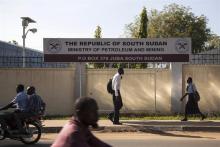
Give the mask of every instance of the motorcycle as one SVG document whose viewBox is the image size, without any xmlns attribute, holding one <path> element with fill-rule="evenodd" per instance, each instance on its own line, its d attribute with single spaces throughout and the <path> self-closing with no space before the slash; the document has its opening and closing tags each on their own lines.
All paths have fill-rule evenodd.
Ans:
<svg viewBox="0 0 220 147">
<path fill-rule="evenodd" d="M 0 140 L 5 140 L 3 139 L 7 138 L 20 141 L 24 143 L 25 144 L 34 144 L 38 142 L 40 140 L 42 131 L 42 116 L 44 116 L 40 114 L 34 116 L 28 117 L 22 120 L 22 122 L 23 126 L 26 131 L 26 133 L 24 134 L 19 133 L 19 130 L 16 125 L 15 121 L 14 121 L 10 118 L 11 119 L 5 118 L 0 116 Z M 4 115 L 6 114 L 1 114 Z M 15 133 L 16 132 L 18 133 Z"/>
</svg>

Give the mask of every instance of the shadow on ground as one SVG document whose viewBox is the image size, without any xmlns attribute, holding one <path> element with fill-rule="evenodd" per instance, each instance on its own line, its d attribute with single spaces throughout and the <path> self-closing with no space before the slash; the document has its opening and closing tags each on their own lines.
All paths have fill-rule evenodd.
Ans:
<svg viewBox="0 0 220 147">
<path fill-rule="evenodd" d="M 217 139 L 212 137 L 207 137 L 194 135 L 180 134 L 175 133 L 177 132 L 173 133 L 164 131 L 156 130 L 152 130 L 148 129 L 150 130 L 145 130 L 141 132 L 148 133 L 164 136 L 174 137 L 178 137 L 193 138 L 200 138 L 213 139 Z"/>
<path fill-rule="evenodd" d="M 0 147 L 22 147 L 26 146 L 31 147 L 50 147 L 51 145 L 51 143 L 39 143 L 32 145 L 26 145 L 19 142 L 14 142 L 6 141 L 8 142 L 2 141 L 0 143 Z"/>
<path fill-rule="evenodd" d="M 161 126 L 159 125 L 168 126 L 189 126 L 187 125 L 194 126 L 208 126 L 206 125 L 215 126 L 220 126 L 220 122 L 215 122 L 207 120 L 203 120 L 205 121 L 183 121 L 185 122 L 177 121 L 122 121 L 122 122 L 127 124 L 142 125 L 148 125 Z"/>
</svg>

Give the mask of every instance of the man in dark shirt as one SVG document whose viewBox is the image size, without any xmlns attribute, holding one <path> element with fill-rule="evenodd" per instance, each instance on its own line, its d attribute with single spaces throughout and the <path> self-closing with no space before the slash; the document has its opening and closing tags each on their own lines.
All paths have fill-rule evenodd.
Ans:
<svg viewBox="0 0 220 147">
<path fill-rule="evenodd" d="M 32 114 L 35 115 L 44 114 L 45 109 L 46 105 L 45 103 L 40 96 L 36 94 L 36 91 L 34 86 L 31 86 L 27 87 L 28 100 L 27 111 Z"/>
<path fill-rule="evenodd" d="M 95 128 L 99 125 L 97 125 L 98 117 L 98 111 L 97 113 L 98 107 L 96 102 L 94 99 L 87 97 L 83 98 L 78 98 L 75 104 L 75 117 L 72 117 L 70 121 L 66 124 L 58 135 L 55 141 L 52 145 L 51 147 L 111 147 L 111 146 L 103 142 L 94 136 L 91 132 L 88 127 L 91 126 Z"/>
</svg>

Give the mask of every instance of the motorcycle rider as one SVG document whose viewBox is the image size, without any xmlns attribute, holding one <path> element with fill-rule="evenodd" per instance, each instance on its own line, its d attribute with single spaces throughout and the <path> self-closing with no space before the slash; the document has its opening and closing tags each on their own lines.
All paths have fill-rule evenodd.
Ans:
<svg viewBox="0 0 220 147">
<path fill-rule="evenodd" d="M 27 110 L 34 115 L 44 114 L 45 109 L 46 105 L 45 103 L 40 96 L 36 94 L 36 91 L 34 86 L 30 86 L 28 87 L 27 87 L 28 103 Z"/>
<path fill-rule="evenodd" d="M 17 125 L 17 127 L 19 131 L 20 132 L 15 132 L 18 133 L 26 134 L 26 132 L 22 125 L 22 121 L 20 121 L 28 115 L 27 109 L 28 101 L 28 97 L 24 90 L 24 85 L 20 84 L 18 84 L 16 88 L 17 95 L 15 97 L 9 104 L 1 108 L 0 109 L 1 110 L 5 110 L 14 106 L 16 107 L 16 111 L 15 109 L 14 113 L 10 114 L 9 115 L 13 116 Z"/>
</svg>

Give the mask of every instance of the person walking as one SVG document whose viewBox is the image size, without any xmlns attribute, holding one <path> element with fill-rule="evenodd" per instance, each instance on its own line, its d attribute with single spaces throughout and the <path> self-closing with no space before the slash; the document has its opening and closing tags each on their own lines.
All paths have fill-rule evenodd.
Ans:
<svg viewBox="0 0 220 147">
<path fill-rule="evenodd" d="M 193 81 L 191 77 L 188 77 L 187 82 L 188 86 L 187 84 L 186 92 L 182 98 L 181 97 L 180 101 L 184 101 L 183 100 L 188 94 L 188 100 L 185 107 L 185 115 L 184 119 L 180 120 L 183 121 L 187 121 L 188 119 L 188 115 L 193 114 L 200 114 L 201 116 L 201 120 L 204 120 L 205 119 L 205 115 L 201 113 L 200 108 L 199 110 L 198 102 L 195 97 L 195 93 L 197 90 L 195 84 L 194 85 Z"/>
<path fill-rule="evenodd" d="M 121 97 L 120 88 L 122 76 L 124 74 L 124 70 L 121 66 L 119 69 L 118 67 L 118 72 L 113 76 L 112 83 L 112 88 L 114 91 L 112 95 L 113 99 L 114 109 L 115 110 L 108 115 L 108 119 L 110 119 L 113 123 L 113 124 L 117 125 L 121 125 L 120 121 L 119 123 L 120 112 L 119 112 L 123 105 L 122 99 Z"/>
</svg>

